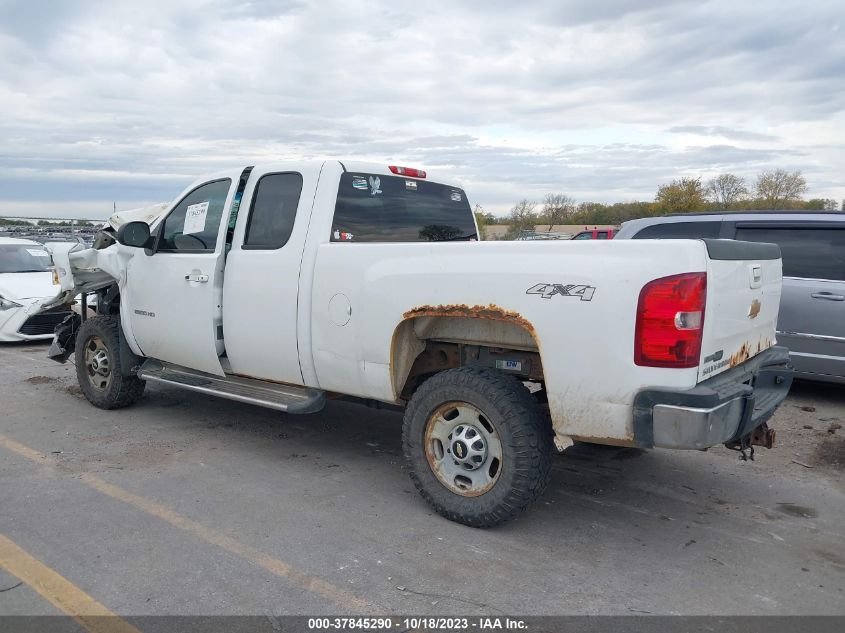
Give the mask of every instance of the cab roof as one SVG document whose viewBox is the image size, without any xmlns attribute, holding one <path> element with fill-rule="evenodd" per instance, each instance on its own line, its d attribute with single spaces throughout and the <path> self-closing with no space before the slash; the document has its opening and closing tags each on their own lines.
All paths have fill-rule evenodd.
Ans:
<svg viewBox="0 0 845 633">
<path fill-rule="evenodd" d="M 409 165 L 404 161 L 385 161 L 381 162 L 328 158 L 324 159 L 298 160 L 285 160 L 260 163 L 249 166 L 255 170 L 312 172 L 319 173 L 326 163 L 338 163 L 345 172 L 352 172 L 423 179 L 428 181 L 451 185 L 463 189 L 463 184 L 455 180 L 445 181 L 436 177 L 432 177 L 432 173 L 418 164 Z M 216 178 L 231 178 L 236 170 L 239 175 L 247 166 L 245 165 L 240 167 L 202 175 L 194 181 L 193 185 Z M 413 174 L 396 173 L 392 171 L 391 167 L 409 168 L 425 172 L 424 176 L 417 177 Z"/>
</svg>

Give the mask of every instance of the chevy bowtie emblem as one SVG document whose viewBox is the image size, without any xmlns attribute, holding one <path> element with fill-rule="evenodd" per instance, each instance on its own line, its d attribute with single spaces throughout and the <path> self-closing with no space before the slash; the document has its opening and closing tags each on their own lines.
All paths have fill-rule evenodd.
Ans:
<svg viewBox="0 0 845 633">
<path fill-rule="evenodd" d="M 759 314 L 761 309 L 761 305 L 760 300 L 754 299 L 751 304 L 748 315 L 749 318 L 752 319 L 756 318 Z"/>
</svg>

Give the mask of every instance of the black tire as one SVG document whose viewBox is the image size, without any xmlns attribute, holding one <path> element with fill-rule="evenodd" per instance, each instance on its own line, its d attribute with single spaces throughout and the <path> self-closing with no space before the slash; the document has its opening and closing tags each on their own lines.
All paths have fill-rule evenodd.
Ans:
<svg viewBox="0 0 845 633">
<path fill-rule="evenodd" d="M 549 480 L 553 447 L 551 426 L 548 418 L 525 387 L 513 377 L 489 370 L 465 367 L 441 372 L 425 381 L 413 395 L 405 412 L 403 428 L 403 448 L 412 481 L 424 499 L 440 514 L 448 519 L 474 527 L 492 527 L 514 518 L 541 495 Z M 427 443 L 433 442 L 427 431 L 448 418 L 447 409 L 455 403 L 466 403 L 482 415 L 481 424 L 490 423 L 500 444 L 501 462 L 489 488 L 480 492 L 457 493 L 441 479 L 448 479 L 448 474 L 435 475 L 435 453 L 445 459 L 443 444 L 437 449 L 427 449 Z M 455 451 L 447 450 L 453 456 L 459 452 L 455 444 L 449 444 Z M 449 441 L 454 442 L 453 433 L 448 434 Z M 485 454 L 485 462 L 490 460 L 490 454 Z"/>
<path fill-rule="evenodd" d="M 140 399 L 143 394 L 146 382 L 133 375 L 127 376 L 122 375 L 120 369 L 120 357 L 119 322 L 117 318 L 109 316 L 97 316 L 85 320 L 78 330 L 75 347 L 75 361 L 79 386 L 88 401 L 96 407 L 104 409 L 115 409 L 128 406 Z M 101 373 L 103 354 L 106 360 L 107 374 Z M 92 358 L 100 354 L 100 360 Z"/>
</svg>

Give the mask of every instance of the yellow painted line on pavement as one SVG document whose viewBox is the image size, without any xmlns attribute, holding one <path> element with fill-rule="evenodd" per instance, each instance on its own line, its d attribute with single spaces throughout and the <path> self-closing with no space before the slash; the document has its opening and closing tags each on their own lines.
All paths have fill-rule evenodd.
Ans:
<svg viewBox="0 0 845 633">
<path fill-rule="evenodd" d="M 42 596 L 59 609 L 71 616 L 84 628 L 91 633 L 140 633 L 138 629 L 119 617 L 55 571 L 32 556 L 5 536 L 0 533 L 0 567 L 15 576 Z"/>
<path fill-rule="evenodd" d="M 126 503 L 225 550 L 290 581 L 291 583 L 330 600 L 345 608 L 367 614 L 375 613 L 375 606 L 348 593 L 327 582 L 298 570 L 289 563 L 265 554 L 259 550 L 236 540 L 224 534 L 183 516 L 158 503 L 134 494 L 106 482 L 92 474 L 85 474 L 80 478 L 90 486 L 102 493 Z"/>
<path fill-rule="evenodd" d="M 289 563 L 266 554 L 225 534 L 179 514 L 163 505 L 125 490 L 115 485 L 111 484 L 92 474 L 86 473 L 81 476 L 81 480 L 90 487 L 110 497 L 117 499 L 225 550 L 288 581 L 292 584 L 325 598 L 346 609 L 366 615 L 374 615 L 385 610 L 367 601 L 361 599 L 330 583 L 301 571 Z M 47 456 L 18 442 L 0 434 L 0 445 L 7 449 L 41 465 L 50 465 Z"/>
<path fill-rule="evenodd" d="M 0 445 L 34 462 L 42 464 L 48 464 L 46 455 L 39 452 L 2 435 L 0 435 Z"/>
</svg>

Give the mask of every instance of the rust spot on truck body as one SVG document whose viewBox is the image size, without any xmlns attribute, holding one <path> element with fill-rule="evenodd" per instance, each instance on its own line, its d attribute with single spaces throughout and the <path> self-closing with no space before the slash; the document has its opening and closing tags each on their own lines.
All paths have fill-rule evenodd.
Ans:
<svg viewBox="0 0 845 633">
<path fill-rule="evenodd" d="M 730 357 L 729 367 L 733 368 L 739 365 L 772 346 L 770 339 L 760 339 L 756 345 L 756 351 L 752 352 L 753 348 L 750 342 L 744 342 L 740 349 Z"/>
<path fill-rule="evenodd" d="M 751 355 L 750 346 L 746 341 L 739 350 L 730 357 L 729 367 L 733 368 L 744 362 L 749 359 Z"/>
<path fill-rule="evenodd" d="M 532 324 L 519 313 L 507 310 L 494 304 L 469 306 L 465 304 L 447 304 L 443 305 L 421 305 L 403 313 L 405 319 L 420 317 L 464 317 L 485 319 L 512 323 L 521 326 L 535 337 L 536 333 Z"/>
</svg>

